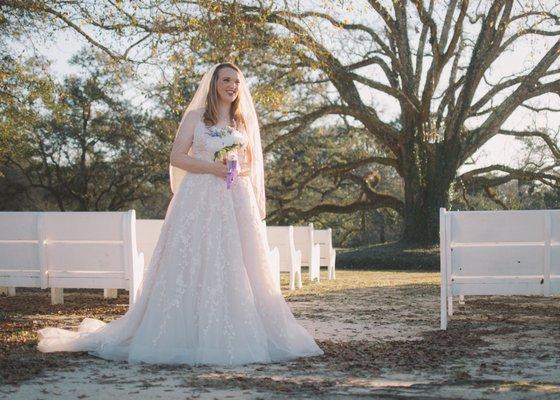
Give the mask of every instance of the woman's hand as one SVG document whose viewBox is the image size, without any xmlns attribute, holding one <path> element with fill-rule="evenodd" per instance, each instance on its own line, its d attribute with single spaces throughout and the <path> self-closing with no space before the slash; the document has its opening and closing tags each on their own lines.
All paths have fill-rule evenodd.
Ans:
<svg viewBox="0 0 560 400">
<path fill-rule="evenodd" d="M 244 151 L 242 157 L 240 157 L 238 162 L 239 162 L 240 171 L 238 172 L 238 176 L 246 176 L 250 175 L 251 171 L 251 169 L 250 160 L 247 160 L 247 155 L 246 151 Z M 223 159 L 223 163 L 226 164 L 226 158 L 224 157 Z"/>
<path fill-rule="evenodd" d="M 241 168 L 240 172 L 237 174 L 240 176 L 246 176 L 250 175 L 251 171 L 251 167 L 249 163 L 247 162 L 241 162 L 240 166 Z"/>
<path fill-rule="evenodd" d="M 211 166 L 211 170 L 210 172 L 216 176 L 217 176 L 224 179 L 227 177 L 228 170 L 227 165 L 222 162 L 213 162 Z"/>
</svg>

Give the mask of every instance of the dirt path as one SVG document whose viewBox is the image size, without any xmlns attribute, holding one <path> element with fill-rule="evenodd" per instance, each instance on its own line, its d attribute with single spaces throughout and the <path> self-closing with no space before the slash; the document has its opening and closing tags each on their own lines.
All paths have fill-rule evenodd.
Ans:
<svg viewBox="0 0 560 400">
<path fill-rule="evenodd" d="M 0 359 L 5 384 L 0 387 L 0 398 L 13 399 L 89 398 L 98 399 L 133 398 L 137 399 L 318 398 L 332 399 L 345 398 L 428 399 L 451 398 L 478 399 L 560 399 L 560 298 L 520 297 L 472 297 L 456 309 L 447 332 L 439 331 L 439 297 L 438 274 L 430 273 L 337 271 L 337 280 L 305 285 L 303 289 L 292 293 L 284 292 L 295 315 L 316 338 L 325 352 L 324 356 L 277 364 L 254 364 L 239 368 L 228 368 L 145 365 L 132 365 L 101 360 L 83 353 L 43 354 L 35 352 L 36 330 L 46 325 L 75 326 L 86 315 L 111 320 L 126 310 L 127 298 L 123 293 L 115 300 L 101 299 L 99 292 L 68 292 L 63 306 L 50 307 L 47 292 L 36 290 L 21 291 L 16 298 L 0 298 L 1 312 L 0 316 L 2 355 Z"/>
</svg>

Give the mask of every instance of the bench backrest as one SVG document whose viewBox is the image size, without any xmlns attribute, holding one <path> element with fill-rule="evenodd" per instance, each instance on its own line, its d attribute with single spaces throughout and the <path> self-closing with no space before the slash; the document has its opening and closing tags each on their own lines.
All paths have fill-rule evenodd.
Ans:
<svg viewBox="0 0 560 400">
<path fill-rule="evenodd" d="M 319 230 L 314 230 L 314 243 L 320 245 L 320 265 L 323 266 L 328 265 L 331 256 L 332 248 L 332 227 L 327 229 Z"/>
<path fill-rule="evenodd" d="M 38 228 L 38 224 L 39 212 L 0 212 L 0 286 L 21 287 L 41 287 L 41 280 L 44 273 L 41 263 L 39 250 L 42 245 Z M 42 279 L 47 279 L 45 275 Z"/>
<path fill-rule="evenodd" d="M 124 212 L 0 212 L 0 233 L 2 240 L 0 251 L 0 286 L 31 286 L 69 288 L 122 288 L 129 289 L 133 263 L 136 261 L 135 210 Z M 38 280 L 23 280 L 3 279 L 9 275 L 15 277 L 22 275 L 22 271 L 31 271 L 33 276 L 38 275 Z"/>
<path fill-rule="evenodd" d="M 289 267 L 295 263 L 294 231 L 293 226 L 267 226 L 266 230 L 269 248 L 277 247 L 280 255 L 280 266 L 281 270 L 285 270 L 285 268 Z"/>
<path fill-rule="evenodd" d="M 440 218 L 442 224 L 440 236 L 442 256 L 442 273 L 446 274 L 447 281 L 453 295 L 517 294 L 526 295 L 559 293 L 560 287 L 560 210 L 478 211 L 447 211 L 442 208 Z"/>
<path fill-rule="evenodd" d="M 311 262 L 311 257 L 312 255 L 314 235 L 313 224 L 309 222 L 309 225 L 305 226 L 293 226 L 294 244 L 295 248 L 301 251 L 301 261 L 302 265 L 309 266 Z"/>
<path fill-rule="evenodd" d="M 145 268 L 148 267 L 160 235 L 164 220 L 162 219 L 136 219 L 136 228 L 138 252 L 142 252 L 144 255 Z"/>
</svg>

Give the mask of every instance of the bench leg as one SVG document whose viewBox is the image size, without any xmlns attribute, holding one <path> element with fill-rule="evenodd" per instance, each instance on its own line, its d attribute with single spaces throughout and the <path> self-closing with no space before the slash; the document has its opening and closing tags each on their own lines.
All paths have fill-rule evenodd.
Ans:
<svg viewBox="0 0 560 400">
<path fill-rule="evenodd" d="M 452 296 L 448 296 L 447 299 L 448 307 L 448 316 L 452 316 L 453 314 L 453 300 Z"/>
<path fill-rule="evenodd" d="M 296 272 L 294 271 L 290 271 L 289 280 L 289 288 L 290 290 L 294 290 L 295 288 L 295 280 Z"/>
<path fill-rule="evenodd" d="M 465 297 L 464 295 L 460 295 L 459 298 L 459 304 L 464 305 L 465 303 Z"/>
<path fill-rule="evenodd" d="M 3 294 L 8 296 L 11 297 L 16 295 L 16 287 L 0 287 L 0 294 Z"/>
<path fill-rule="evenodd" d="M 297 272 L 297 287 L 298 289 L 302 288 L 302 283 L 301 270 Z"/>
<path fill-rule="evenodd" d="M 328 266 L 328 279 L 331 280 L 336 279 L 335 266 L 331 264 L 331 265 Z"/>
<path fill-rule="evenodd" d="M 442 288 L 441 293 L 442 291 L 440 298 L 440 329 L 442 330 L 446 330 L 447 328 L 448 323 L 447 306 L 447 300 L 445 294 L 445 288 Z"/>
<path fill-rule="evenodd" d="M 118 289 L 104 289 L 104 295 L 103 293 L 104 298 L 117 298 L 118 296 Z"/>
<path fill-rule="evenodd" d="M 52 305 L 63 304 L 63 288 L 51 288 L 51 303 Z"/>
<path fill-rule="evenodd" d="M 313 267 L 310 266 L 309 271 L 309 281 L 312 282 L 319 282 L 320 280 L 320 267 L 315 266 Z M 316 271 L 318 270 L 319 272 Z"/>
</svg>

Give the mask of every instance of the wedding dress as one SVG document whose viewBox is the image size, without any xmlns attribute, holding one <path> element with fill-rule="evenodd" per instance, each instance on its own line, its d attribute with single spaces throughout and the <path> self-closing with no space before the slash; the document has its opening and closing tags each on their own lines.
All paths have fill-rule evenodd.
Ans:
<svg viewBox="0 0 560 400">
<path fill-rule="evenodd" d="M 108 323 L 92 318 L 85 318 L 77 331 L 49 327 L 38 331 L 40 341 L 37 348 L 42 352 L 65 351 L 86 351 L 95 356 L 111 360 L 123 360 L 133 363 L 139 362 L 177 364 L 239 365 L 256 362 L 266 363 L 324 354 L 308 331 L 297 322 L 280 291 L 274 283 L 268 260 L 268 241 L 260 220 L 256 199 L 249 176 L 239 176 L 231 188 L 227 189 L 225 180 L 212 174 L 188 173 L 170 201 L 161 232 L 150 263 L 145 270 L 137 300 L 122 317 Z M 213 155 L 220 145 L 202 119 L 196 125 L 191 151 L 193 156 L 208 161 L 213 161 Z M 247 146 L 247 138 L 242 131 L 233 130 L 243 147 Z"/>
</svg>

